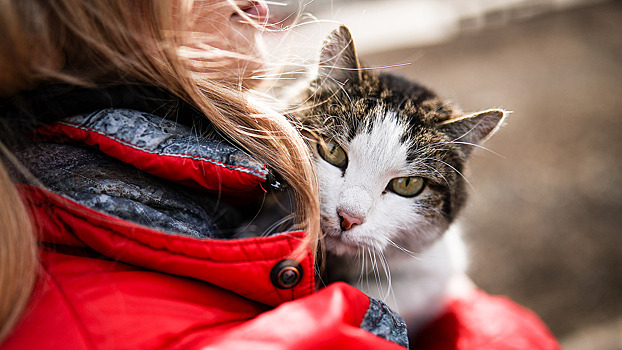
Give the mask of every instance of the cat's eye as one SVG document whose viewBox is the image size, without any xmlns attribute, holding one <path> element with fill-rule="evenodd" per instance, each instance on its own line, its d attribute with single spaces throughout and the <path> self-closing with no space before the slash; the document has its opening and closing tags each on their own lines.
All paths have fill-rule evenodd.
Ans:
<svg viewBox="0 0 622 350">
<path fill-rule="evenodd" d="M 330 164 L 343 169 L 347 166 L 348 159 L 345 150 L 336 142 L 332 140 L 326 139 L 327 140 L 322 140 L 317 144 L 319 154 L 322 158 Z"/>
<path fill-rule="evenodd" d="M 388 186 L 389 190 L 390 190 L 399 195 L 405 197 L 413 197 L 418 195 L 424 190 L 425 186 L 425 179 L 415 176 L 411 176 L 409 177 L 404 177 L 396 178 L 390 181 Z"/>
</svg>

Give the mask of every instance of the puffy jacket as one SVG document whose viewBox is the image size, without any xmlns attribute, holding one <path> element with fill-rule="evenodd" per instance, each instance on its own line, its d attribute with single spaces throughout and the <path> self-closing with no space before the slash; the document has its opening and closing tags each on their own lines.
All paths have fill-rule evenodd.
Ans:
<svg viewBox="0 0 622 350">
<path fill-rule="evenodd" d="M 30 304 L 11 336 L 2 344 L 2 349 L 321 349 L 397 349 L 407 345 L 405 325 L 400 317 L 380 302 L 347 285 L 337 283 L 315 291 L 315 260 L 309 251 L 301 259 L 291 260 L 292 254 L 305 239 L 305 232 L 290 232 L 264 237 L 234 239 L 228 228 L 235 224 L 248 202 L 261 197 L 270 182 L 266 167 L 221 139 L 200 134 L 197 130 L 143 111 L 115 108 L 73 115 L 60 107 L 70 117 L 36 130 L 37 142 L 13 150 L 38 181 L 25 178 L 20 188 L 36 222 L 40 237 L 40 271 Z M 446 314 L 419 336 L 414 347 L 429 349 L 554 349 L 558 345 L 536 316 L 506 299 L 499 299 L 478 291 L 470 299 L 451 302 Z"/>
</svg>

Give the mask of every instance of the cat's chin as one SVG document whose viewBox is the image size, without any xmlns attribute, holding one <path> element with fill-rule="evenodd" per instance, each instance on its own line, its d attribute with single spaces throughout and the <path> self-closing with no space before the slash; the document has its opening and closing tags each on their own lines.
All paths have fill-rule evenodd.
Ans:
<svg viewBox="0 0 622 350">
<path fill-rule="evenodd" d="M 331 235 L 327 235 L 324 239 L 325 245 L 327 250 L 332 253 L 339 256 L 354 256 L 360 253 L 366 247 L 359 244 L 352 242 L 340 237 L 336 237 Z"/>
</svg>

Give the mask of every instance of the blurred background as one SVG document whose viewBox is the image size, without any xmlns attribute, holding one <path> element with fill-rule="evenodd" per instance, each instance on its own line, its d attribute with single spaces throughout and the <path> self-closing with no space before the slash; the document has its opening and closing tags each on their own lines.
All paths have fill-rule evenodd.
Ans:
<svg viewBox="0 0 622 350">
<path fill-rule="evenodd" d="M 351 28 L 360 57 L 370 66 L 398 66 L 388 70 L 422 82 L 469 112 L 498 106 L 513 111 L 506 124 L 486 145 L 493 152 L 478 150 L 473 156 L 468 176 L 472 185 L 470 203 L 462 216 L 471 258 L 470 277 L 488 293 L 506 295 L 534 311 L 544 320 L 566 349 L 622 350 L 622 6 L 621 1 L 540 0 L 316 0 L 307 4 L 305 9 L 327 24 L 344 23 Z M 279 6 L 274 10 L 286 13 L 300 4 L 294 0 L 288 6 Z"/>
</svg>

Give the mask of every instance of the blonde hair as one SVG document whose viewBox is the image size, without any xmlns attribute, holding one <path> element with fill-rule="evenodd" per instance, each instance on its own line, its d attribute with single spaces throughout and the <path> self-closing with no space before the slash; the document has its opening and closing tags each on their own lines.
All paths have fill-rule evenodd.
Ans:
<svg viewBox="0 0 622 350">
<path fill-rule="evenodd" d="M 12 185 L 9 175 L 0 161 L 0 197 L 2 201 L 0 205 L 0 344 L 9 333 L 14 324 L 18 321 L 22 311 L 27 305 L 35 281 L 37 261 L 36 242 L 33 228 L 26 209 L 16 188 Z M 4 147 L 0 145 L 0 149 L 4 152 Z"/>
<path fill-rule="evenodd" d="M 184 0 L 177 4 L 171 1 L 144 0 L 140 1 L 28 0 L 0 0 L 0 85 L 0 97 L 6 97 L 51 82 L 62 82 L 86 86 L 105 84 L 140 83 L 162 87 L 198 108 L 226 136 L 279 173 L 291 185 L 297 205 L 296 209 L 299 227 L 309 233 L 309 244 L 315 254 L 320 235 L 318 190 L 313 166 L 309 152 L 300 134 L 282 115 L 251 105 L 241 93 L 245 86 L 252 86 L 252 81 L 239 75 L 245 65 L 255 59 L 248 54 L 207 47 L 208 37 L 189 32 L 185 25 L 192 17 L 191 11 L 193 0 Z M 0 162 L 0 261 L 0 342 L 8 335 L 26 305 L 27 296 L 33 287 L 36 268 L 35 232 L 28 217 L 26 208 L 21 203 L 18 192 L 6 173 L 5 166 Z M 309 248 L 305 245 L 298 253 Z"/>
</svg>

